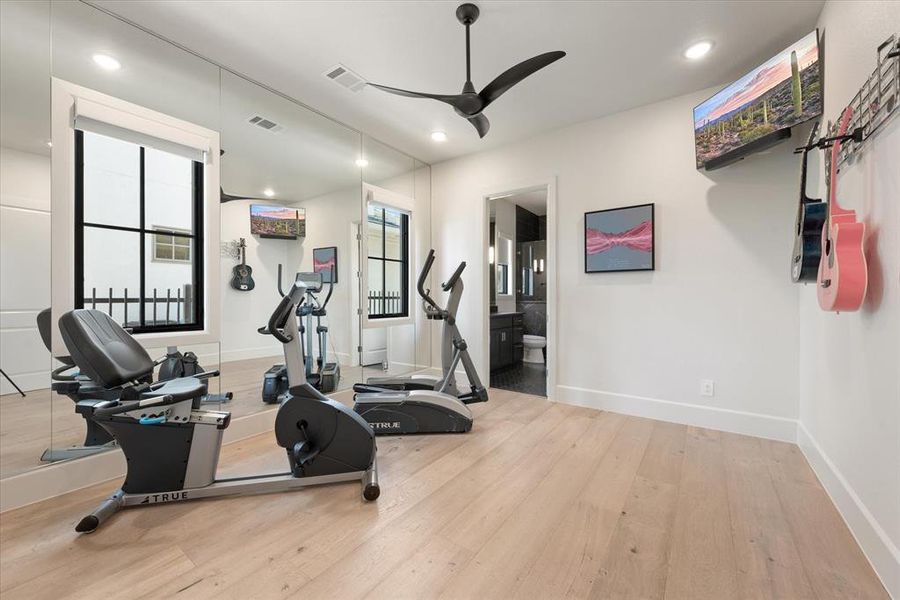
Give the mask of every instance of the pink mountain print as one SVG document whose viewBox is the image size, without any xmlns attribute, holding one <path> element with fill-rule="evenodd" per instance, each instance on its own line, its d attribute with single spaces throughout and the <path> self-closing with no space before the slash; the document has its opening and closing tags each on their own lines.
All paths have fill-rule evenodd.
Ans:
<svg viewBox="0 0 900 600">
<path fill-rule="evenodd" d="M 588 228 L 586 236 L 586 247 L 588 255 L 595 255 L 606 251 L 615 246 L 622 246 L 636 251 L 651 252 L 653 245 L 653 224 L 648 220 L 627 231 L 616 233 L 610 233 L 591 228 Z"/>
</svg>

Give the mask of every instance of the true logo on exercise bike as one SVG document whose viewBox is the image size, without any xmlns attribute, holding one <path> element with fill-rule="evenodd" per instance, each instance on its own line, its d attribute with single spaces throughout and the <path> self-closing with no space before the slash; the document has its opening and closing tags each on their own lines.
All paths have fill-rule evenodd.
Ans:
<svg viewBox="0 0 900 600">
<path fill-rule="evenodd" d="M 148 504 L 179 501 L 188 499 L 188 491 L 180 491 L 178 492 L 165 493 L 148 495 L 139 503 L 141 504 Z"/>
<path fill-rule="evenodd" d="M 398 422 L 371 422 L 370 424 L 372 428 L 377 430 L 388 429 L 399 429 L 402 423 Z"/>
</svg>

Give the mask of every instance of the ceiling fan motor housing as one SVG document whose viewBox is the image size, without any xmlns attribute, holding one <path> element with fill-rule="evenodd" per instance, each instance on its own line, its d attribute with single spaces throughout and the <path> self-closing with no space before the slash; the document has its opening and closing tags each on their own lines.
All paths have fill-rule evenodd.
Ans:
<svg viewBox="0 0 900 600">
<path fill-rule="evenodd" d="M 457 8 L 456 13 L 457 19 L 464 25 L 471 25 L 478 19 L 480 12 L 479 8 L 475 4 L 469 3 L 464 3 Z"/>
</svg>

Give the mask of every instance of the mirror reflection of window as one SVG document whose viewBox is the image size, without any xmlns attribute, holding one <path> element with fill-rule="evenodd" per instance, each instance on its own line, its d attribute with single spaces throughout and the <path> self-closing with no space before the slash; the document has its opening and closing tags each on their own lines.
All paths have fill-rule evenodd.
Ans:
<svg viewBox="0 0 900 600">
<path fill-rule="evenodd" d="M 508 277 L 509 273 L 509 266 L 506 264 L 497 264 L 497 293 L 501 295 L 509 295 Z"/>
<path fill-rule="evenodd" d="M 201 303 L 196 282 L 202 280 L 202 264 L 194 246 L 199 234 L 195 218 L 202 208 L 203 165 L 188 158 L 93 132 L 77 130 L 76 151 L 80 156 L 76 192 L 76 253 L 76 306 L 104 310 L 121 324 L 138 332 L 196 328 Z"/>
<path fill-rule="evenodd" d="M 370 203 L 367 210 L 368 288 L 368 315 L 370 319 L 405 317 L 409 315 L 408 297 L 409 215 L 402 211 Z"/>
<path fill-rule="evenodd" d="M 513 280 L 514 274 L 513 265 L 514 253 L 512 240 L 498 232 L 496 246 L 496 259 L 497 263 L 496 268 L 496 292 L 498 296 L 511 296 L 515 284 Z"/>
</svg>

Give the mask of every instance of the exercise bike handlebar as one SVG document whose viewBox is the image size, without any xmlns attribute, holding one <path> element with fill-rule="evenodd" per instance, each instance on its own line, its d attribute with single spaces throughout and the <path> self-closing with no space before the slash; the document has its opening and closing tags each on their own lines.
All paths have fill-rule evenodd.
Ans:
<svg viewBox="0 0 900 600">
<path fill-rule="evenodd" d="M 93 415 L 100 416 L 110 416 L 127 412 L 141 408 L 163 405 L 171 403 L 175 397 L 171 395 L 163 395 L 134 401 L 120 402 L 112 406 L 96 408 Z"/>
</svg>

